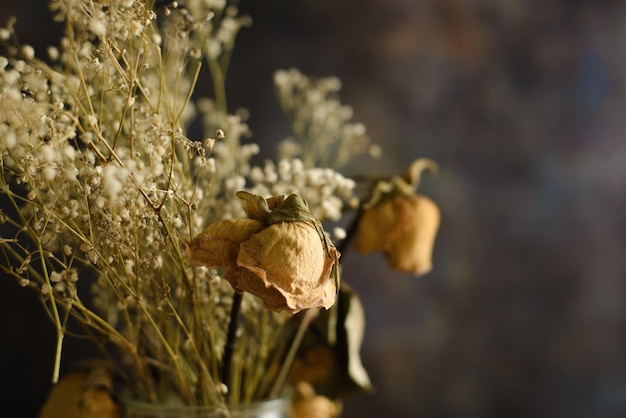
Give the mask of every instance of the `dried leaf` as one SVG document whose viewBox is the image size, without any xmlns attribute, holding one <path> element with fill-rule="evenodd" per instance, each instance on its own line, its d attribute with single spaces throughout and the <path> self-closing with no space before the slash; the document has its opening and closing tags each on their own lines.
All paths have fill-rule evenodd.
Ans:
<svg viewBox="0 0 626 418">
<path fill-rule="evenodd" d="M 338 301 L 330 311 L 322 311 L 311 326 L 301 346 L 298 357 L 294 363 L 289 379 L 293 385 L 300 381 L 307 381 L 314 385 L 318 393 L 334 399 L 343 397 L 349 394 L 370 391 L 372 387 L 369 377 L 361 361 L 360 350 L 363 339 L 365 324 L 364 310 L 358 297 L 344 281 L 338 294 Z M 336 341 L 332 340 L 332 335 L 336 335 Z"/>
</svg>

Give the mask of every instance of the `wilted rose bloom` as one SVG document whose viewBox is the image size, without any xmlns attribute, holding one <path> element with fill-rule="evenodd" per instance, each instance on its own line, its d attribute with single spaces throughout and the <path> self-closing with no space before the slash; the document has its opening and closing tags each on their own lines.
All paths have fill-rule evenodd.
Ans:
<svg viewBox="0 0 626 418">
<path fill-rule="evenodd" d="M 339 253 L 329 240 L 325 239 L 314 220 L 279 220 L 290 217 L 290 206 L 303 201 L 298 197 L 294 194 L 275 208 L 278 220 L 272 220 L 268 211 L 268 222 L 262 222 L 261 210 L 251 209 L 260 220 L 246 219 L 231 219 L 222 221 L 210 226 L 186 245 L 186 252 L 192 262 L 210 267 L 224 267 L 229 269 L 225 277 L 237 292 L 248 292 L 260 298 L 268 309 L 275 311 L 285 311 L 296 313 L 304 309 L 322 307 L 327 309 L 334 303 L 337 290 L 337 283 L 335 277 Z M 307 218 L 313 218 L 309 211 Z"/>
<path fill-rule="evenodd" d="M 307 222 L 279 222 L 268 227 L 241 244 L 239 255 L 236 262 L 238 268 L 228 271 L 226 278 L 234 288 L 240 291 L 247 291 L 261 298 L 269 310 L 286 310 L 293 313 L 312 307 L 323 307 L 328 309 L 334 302 L 337 289 L 335 282 L 330 277 L 335 260 L 326 251 L 314 226 Z M 337 252 L 333 247 L 330 251 Z"/>
<path fill-rule="evenodd" d="M 433 247 L 440 220 L 440 212 L 436 204 L 426 196 L 415 194 L 406 195 L 396 194 L 382 200 L 372 207 L 365 210 L 359 222 L 355 245 L 358 252 L 365 254 L 376 251 L 382 251 L 386 256 L 389 264 L 392 268 L 417 275 L 422 275 L 429 272 L 432 268 L 432 255 Z"/>
</svg>

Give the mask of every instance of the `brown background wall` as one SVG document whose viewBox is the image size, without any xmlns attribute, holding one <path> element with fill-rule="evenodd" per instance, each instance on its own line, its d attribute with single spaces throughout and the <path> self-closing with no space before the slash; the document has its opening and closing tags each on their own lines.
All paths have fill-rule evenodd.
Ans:
<svg viewBox="0 0 626 418">
<path fill-rule="evenodd" d="M 362 351 L 377 392 L 346 401 L 345 417 L 626 417 L 626 216 L 625 66 L 626 4 L 620 1 L 522 0 L 352 0 L 244 1 L 241 6 L 254 17 L 255 25 L 241 33 L 228 81 L 232 106 L 247 106 L 256 141 L 268 148 L 288 132 L 272 94 L 271 75 L 275 69 L 294 66 L 311 75 L 338 75 L 344 83 L 343 97 L 385 152 L 385 158 L 373 166 L 351 165 L 350 174 L 369 169 L 381 173 L 401 171 L 414 157 L 427 156 L 440 162 L 441 174 L 424 180 L 423 189 L 443 208 L 443 222 L 435 250 L 434 271 L 421 280 L 388 271 L 381 257 L 344 254 L 344 278 L 361 294 L 367 313 L 368 327 Z M 39 312 L 35 296 L 25 294 L 13 283 L 0 281 L 1 374 L 3 383 L 0 399 L 4 416 L 33 416 L 46 394 L 52 359 L 53 328 Z M 41 1 L 0 1 L 0 21 L 11 13 L 19 15 L 18 34 L 40 52 L 55 32 Z M 88 349 L 76 342 L 68 342 L 67 361 L 89 355 Z"/>
</svg>

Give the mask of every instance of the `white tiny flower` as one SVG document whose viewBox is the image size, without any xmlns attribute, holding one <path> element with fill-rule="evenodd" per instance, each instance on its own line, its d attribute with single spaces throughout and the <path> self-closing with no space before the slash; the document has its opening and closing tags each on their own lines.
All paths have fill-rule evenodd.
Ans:
<svg viewBox="0 0 626 418">
<path fill-rule="evenodd" d="M 90 29 L 92 33 L 99 37 L 105 37 L 107 30 L 106 23 L 102 21 L 96 20 L 92 20 L 89 25 L 89 29 Z"/>
<path fill-rule="evenodd" d="M 62 274 L 58 272 L 55 271 L 51 273 L 50 277 L 50 281 L 54 283 L 57 283 L 61 281 L 62 279 Z"/>
<path fill-rule="evenodd" d="M 10 131 L 5 134 L 4 141 L 4 145 L 5 145 L 7 149 L 11 149 L 16 146 L 17 142 L 17 137 L 15 133 L 16 132 Z"/>
<path fill-rule="evenodd" d="M 57 174 L 57 170 L 53 167 L 51 166 L 47 166 L 42 169 L 42 174 L 44 178 L 47 182 L 51 182 L 55 179 Z"/>
<path fill-rule="evenodd" d="M 63 156 L 72 161 L 75 159 L 76 153 L 76 149 L 72 146 L 68 144 L 63 148 Z"/>
<path fill-rule="evenodd" d="M 161 127 L 162 123 L 162 119 L 160 115 L 161 114 L 156 113 L 154 114 L 152 114 L 150 118 L 150 122 L 153 126 L 157 127 Z"/>
<path fill-rule="evenodd" d="M 130 31 L 133 35 L 138 36 L 142 33 L 144 27 L 143 26 L 140 21 L 133 20 L 130 25 Z"/>
<path fill-rule="evenodd" d="M 207 45 L 207 56 L 212 59 L 216 59 L 220 55 L 221 51 L 221 43 L 216 39 L 210 39 Z"/>
<path fill-rule="evenodd" d="M 23 73 L 25 68 L 25 61 L 21 60 L 19 60 L 14 63 L 14 67 L 19 73 Z"/>
<path fill-rule="evenodd" d="M 261 183 L 263 182 L 265 177 L 263 171 L 260 167 L 256 166 L 251 169 L 251 170 L 249 174 L 249 178 L 252 182 L 256 184 Z"/>
<path fill-rule="evenodd" d="M 344 228 L 339 227 L 335 227 L 333 231 L 333 235 L 335 240 L 342 240 L 346 238 L 347 234 L 347 233 Z"/>
<path fill-rule="evenodd" d="M 209 158 L 207 161 L 207 169 L 210 174 L 214 174 L 216 171 L 216 163 L 214 158 Z"/>
<path fill-rule="evenodd" d="M 63 171 L 63 175 L 65 179 L 72 182 L 77 180 L 78 172 L 78 170 L 74 167 L 68 167 Z"/>
<path fill-rule="evenodd" d="M 194 59 L 198 59 L 201 58 L 201 50 L 198 48 L 194 48 L 196 47 L 189 49 L 189 56 Z"/>
<path fill-rule="evenodd" d="M 381 157 L 382 155 L 382 150 L 380 146 L 376 144 L 369 145 L 368 152 L 371 157 L 376 159 Z"/>
<path fill-rule="evenodd" d="M 284 70 L 279 70 L 274 73 L 274 84 L 279 88 L 284 88 L 288 86 L 290 77 L 289 76 L 288 72 Z"/>
<path fill-rule="evenodd" d="M 88 126 L 93 127 L 97 127 L 98 125 L 98 119 L 95 115 L 91 114 L 85 117 L 87 125 Z"/>
<path fill-rule="evenodd" d="M 160 157 L 164 156 L 166 152 L 166 151 L 165 147 L 161 145 L 157 145 L 155 148 L 155 153 Z"/>
<path fill-rule="evenodd" d="M 5 41 L 9 40 L 10 36 L 10 31 L 6 28 L 0 28 L 0 40 Z"/>
<path fill-rule="evenodd" d="M 70 282 L 74 282 L 78 281 L 78 274 L 76 270 L 72 268 L 67 271 L 67 277 Z"/>
<path fill-rule="evenodd" d="M 35 52 L 34 48 L 30 45 L 23 45 L 21 51 L 24 57 L 28 60 L 32 60 L 35 56 Z"/>
<path fill-rule="evenodd" d="M 52 61 L 56 61 L 59 59 L 60 55 L 58 48 L 57 48 L 53 46 L 49 46 L 47 49 L 48 56 Z"/>
<path fill-rule="evenodd" d="M 126 259 L 128 260 L 125 260 L 125 268 L 128 273 L 132 273 L 134 268 L 134 261 L 130 259 Z"/>
</svg>

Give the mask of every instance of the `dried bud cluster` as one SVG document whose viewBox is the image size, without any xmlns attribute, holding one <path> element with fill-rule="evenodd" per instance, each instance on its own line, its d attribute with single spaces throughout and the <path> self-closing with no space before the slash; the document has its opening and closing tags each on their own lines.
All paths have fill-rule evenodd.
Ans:
<svg viewBox="0 0 626 418">
<path fill-rule="evenodd" d="M 377 187 L 370 202 L 364 205 L 364 211 L 359 222 L 356 243 L 356 250 L 365 254 L 381 250 L 387 258 L 389 264 L 392 268 L 420 276 L 429 272 L 432 268 L 432 251 L 440 220 L 440 212 L 437 206 L 430 198 L 416 193 L 415 188 L 419 182 L 419 175 L 422 169 L 427 167 L 434 169 L 434 163 L 421 159 L 413 163 L 405 177 L 395 177 L 389 182 L 381 182 Z"/>
<path fill-rule="evenodd" d="M 186 252 L 192 262 L 209 267 L 221 267 L 229 269 L 225 277 L 235 290 L 242 292 L 246 291 L 260 298 L 269 310 L 296 313 L 304 309 L 319 307 L 328 308 L 333 305 L 338 287 L 337 273 L 339 253 L 324 233 L 318 220 L 312 216 L 305 202 L 295 193 L 286 198 L 276 197 L 267 199 L 244 192 L 238 194 L 243 203 L 249 219 L 227 219 L 211 225 L 186 245 Z"/>
</svg>

